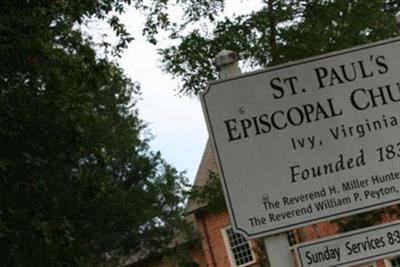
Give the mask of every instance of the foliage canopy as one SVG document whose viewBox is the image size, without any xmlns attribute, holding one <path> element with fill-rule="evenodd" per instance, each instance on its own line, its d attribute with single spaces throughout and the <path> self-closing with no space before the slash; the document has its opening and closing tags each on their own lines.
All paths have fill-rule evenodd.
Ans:
<svg viewBox="0 0 400 267">
<path fill-rule="evenodd" d="M 182 215 L 186 189 L 186 178 L 163 160 L 159 154 L 150 151 L 144 123 L 138 118 L 135 106 L 140 87 L 126 77 L 119 66 L 96 54 L 95 44 L 90 37 L 82 33 L 80 25 L 89 19 L 108 20 L 119 40 L 114 49 L 114 55 L 119 55 L 132 39 L 116 16 L 132 1 L 126 0 L 70 1 L 8 0 L 0 2 L 0 258 L 4 266 L 94 266 L 120 260 L 122 256 L 135 255 L 139 253 L 161 252 L 169 247 L 178 229 L 187 229 Z"/>
<path fill-rule="evenodd" d="M 399 9 L 399 0 L 315 0 L 311 1 L 291 0 L 263 0 L 263 8 L 250 14 L 221 18 L 225 0 L 103 0 L 85 1 L 63 0 L 5 0 L 0 2 L 0 256 L 5 266 L 94 266 L 106 261 L 119 260 L 121 256 L 145 252 L 161 252 L 169 247 L 178 229 L 186 228 L 182 215 L 185 196 L 185 177 L 163 160 L 159 154 L 151 152 L 145 133 L 146 126 L 138 117 L 135 107 L 139 86 L 126 77 L 118 65 L 96 54 L 95 46 L 106 48 L 111 45 L 105 42 L 98 44 L 82 32 L 80 27 L 92 19 L 107 21 L 119 39 L 113 50 L 113 56 L 120 56 L 122 51 L 133 39 L 117 17 L 130 5 L 146 14 L 147 19 L 142 32 L 152 44 L 156 44 L 159 30 L 166 30 L 179 44 L 160 50 L 164 69 L 181 80 L 180 93 L 194 96 L 203 90 L 207 81 L 217 77 L 211 57 L 224 48 L 239 52 L 243 65 L 252 69 L 289 61 L 387 38 L 397 34 L 393 13 Z M 173 22 L 168 9 L 174 4 L 183 8 L 183 21 Z M 206 197 L 208 192 L 201 192 L 202 197 Z M 212 26 L 204 27 L 203 21 Z"/>
<path fill-rule="evenodd" d="M 300 59 L 385 39 L 398 35 L 394 14 L 400 10 L 400 0 L 313 0 L 308 1 L 300 0 L 263 0 L 262 8 L 248 14 L 225 17 L 220 16 L 222 9 L 215 14 L 212 19 L 204 18 L 208 23 L 206 28 L 203 23 L 194 24 L 184 30 L 180 28 L 172 33 L 172 37 L 177 39 L 177 44 L 160 50 L 164 70 L 180 80 L 179 93 L 191 96 L 200 94 L 206 87 L 209 80 L 214 80 L 218 78 L 218 74 L 213 64 L 213 56 L 217 55 L 222 49 L 228 49 L 237 52 L 246 71 Z M 221 191 L 214 177 L 210 177 L 209 183 L 201 189 L 195 188 L 195 194 L 200 201 L 208 203 L 211 210 L 218 211 L 223 208 Z M 381 219 L 382 211 L 376 211 L 339 220 L 337 222 L 341 231 L 346 231 L 374 224 Z M 241 4 L 250 3 L 250 0 Z"/>
<path fill-rule="evenodd" d="M 208 80 L 213 80 L 217 79 L 217 73 L 213 65 L 212 57 L 224 49 L 232 50 L 238 53 L 243 66 L 248 70 L 286 62 L 380 40 L 395 36 L 396 30 L 394 15 L 399 9 L 400 0 L 313 0 L 309 1 L 299 0 L 263 0 L 262 8 L 249 14 L 241 15 L 214 20 L 208 20 L 209 25 L 205 30 L 203 24 L 193 24 L 191 28 L 184 31 L 175 31 L 172 36 L 179 40 L 177 45 L 160 50 L 164 70 L 180 80 L 179 93 L 189 95 L 197 95 L 205 88 Z"/>
</svg>

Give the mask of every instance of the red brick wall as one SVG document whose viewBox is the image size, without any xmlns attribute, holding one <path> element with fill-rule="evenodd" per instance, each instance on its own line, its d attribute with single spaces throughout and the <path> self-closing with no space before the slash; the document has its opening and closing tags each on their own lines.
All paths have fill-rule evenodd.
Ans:
<svg viewBox="0 0 400 267">
<path fill-rule="evenodd" d="M 204 249 L 207 262 L 209 267 L 217 267 L 230 266 L 229 259 L 225 249 L 224 241 L 221 233 L 221 229 L 226 226 L 230 224 L 229 218 L 228 214 L 224 212 L 219 214 L 201 214 L 198 218 L 198 225 L 202 238 L 202 244 Z"/>
<path fill-rule="evenodd" d="M 191 252 L 192 257 L 193 261 L 199 265 L 201 267 L 207 267 L 207 261 L 203 250 L 202 247 L 198 246 L 200 247 L 193 248 Z"/>
<path fill-rule="evenodd" d="M 202 246 L 205 258 L 200 265 L 200 267 L 231 267 L 229 258 L 221 230 L 227 226 L 231 225 L 228 213 L 226 212 L 222 212 L 218 214 L 214 214 L 203 212 L 196 215 L 197 226 L 202 237 Z M 334 235 L 338 232 L 338 226 L 332 222 L 326 222 L 310 225 L 296 230 L 297 236 L 301 242 L 303 242 L 315 239 L 322 238 Z M 383 222 L 388 222 L 394 220 L 397 215 L 385 215 L 381 218 Z M 377 267 L 386 267 L 384 261 L 382 260 L 377 262 Z M 257 263 L 251 266 L 258 266 Z M 252 244 L 255 248 L 255 243 Z"/>
<path fill-rule="evenodd" d="M 320 223 L 307 226 L 300 229 L 298 229 L 298 234 L 299 232 L 301 242 L 303 242 L 319 238 L 321 238 L 329 236 L 334 235 L 338 232 L 338 228 L 336 224 L 335 223 L 327 222 L 323 222 L 325 223 Z"/>
<path fill-rule="evenodd" d="M 208 267 L 231 267 L 230 261 L 223 237 L 221 229 L 231 225 L 228 213 L 224 212 L 217 214 L 203 213 L 197 216 L 197 225 L 202 237 L 202 244 Z M 255 264 L 249 266 L 259 266 Z"/>
</svg>

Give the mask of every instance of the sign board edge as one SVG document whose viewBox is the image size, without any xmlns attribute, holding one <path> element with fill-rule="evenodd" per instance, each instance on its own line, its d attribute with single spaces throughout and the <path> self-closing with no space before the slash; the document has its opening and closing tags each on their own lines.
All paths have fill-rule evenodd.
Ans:
<svg viewBox="0 0 400 267">
<path fill-rule="evenodd" d="M 397 225 L 400 225 L 400 220 L 396 220 L 391 222 L 379 224 L 380 225 L 375 225 L 343 233 L 337 234 L 333 236 L 329 236 L 324 238 L 312 240 L 299 244 L 293 246 L 297 262 L 298 262 L 300 267 L 304 266 L 302 262 L 300 257 L 299 248 L 301 248 L 312 245 L 338 239 L 345 238 L 349 236 L 360 234 L 390 227 Z M 360 262 L 362 261 L 356 262 L 355 261 L 344 263 L 340 263 L 344 266 L 351 266 L 348 264 L 358 264 L 379 259 L 382 255 L 376 255 L 366 259 L 368 261 Z M 392 251 L 384 254 L 384 256 L 388 256 L 396 254 L 400 254 Z"/>
<path fill-rule="evenodd" d="M 245 234 L 246 237 L 251 238 L 259 238 L 287 231 L 289 227 L 284 227 L 283 230 L 272 230 L 259 232 L 255 234 L 250 234 L 245 230 L 238 227 L 235 212 L 232 206 L 231 197 L 229 193 L 228 186 L 224 174 L 224 170 L 221 164 L 220 154 L 216 143 L 215 142 L 214 133 L 208 110 L 206 98 L 207 95 L 215 85 L 243 78 L 278 70 L 293 66 L 304 64 L 314 61 L 321 60 L 332 57 L 384 45 L 393 43 L 400 42 L 400 37 L 395 37 L 393 38 L 387 39 L 380 41 L 363 45 L 353 47 L 333 52 L 315 56 L 304 59 L 291 62 L 260 70 L 245 73 L 228 78 L 208 82 L 206 90 L 200 95 L 201 104 L 203 109 L 203 114 L 205 118 L 209 136 L 210 137 L 214 155 L 218 168 L 224 194 L 232 223 L 235 229 Z M 331 215 L 323 218 L 312 220 L 316 222 L 320 222 L 335 218 L 340 218 L 354 214 L 357 214 L 371 210 L 385 207 L 396 203 L 400 203 L 400 199 L 375 206 L 371 208 L 366 207 L 357 212 L 352 211 L 337 215 Z M 306 223 L 300 223 L 291 225 L 291 228 L 301 227 L 312 223 L 308 222 Z"/>
<path fill-rule="evenodd" d="M 205 90 L 200 94 L 202 97 L 207 95 L 210 91 L 213 86 L 219 84 L 248 77 L 270 72 L 282 69 L 293 66 L 305 64 L 317 60 L 324 59 L 349 53 L 367 49 L 382 45 L 400 42 L 400 37 L 394 37 L 386 39 L 366 44 L 354 46 L 349 48 L 342 49 L 309 57 L 280 64 L 273 66 L 267 67 L 257 70 L 243 73 L 226 78 L 215 80 L 208 81 Z"/>
</svg>

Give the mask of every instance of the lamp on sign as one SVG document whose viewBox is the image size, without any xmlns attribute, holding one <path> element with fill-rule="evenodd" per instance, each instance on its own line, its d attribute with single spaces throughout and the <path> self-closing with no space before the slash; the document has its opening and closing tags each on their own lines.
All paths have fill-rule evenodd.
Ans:
<svg viewBox="0 0 400 267">
<path fill-rule="evenodd" d="M 396 22 L 399 29 L 400 29 L 400 10 L 397 14 L 396 12 L 395 19 L 396 17 Z"/>
</svg>

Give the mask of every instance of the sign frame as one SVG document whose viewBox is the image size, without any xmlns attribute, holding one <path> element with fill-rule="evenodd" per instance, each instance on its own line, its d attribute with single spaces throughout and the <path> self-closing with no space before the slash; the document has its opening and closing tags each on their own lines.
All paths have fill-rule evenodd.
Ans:
<svg viewBox="0 0 400 267">
<path fill-rule="evenodd" d="M 297 261 L 300 267 L 308 266 L 303 263 L 299 250 L 304 248 L 313 246 L 321 244 L 322 245 L 331 242 L 337 241 L 341 239 L 348 242 L 352 241 L 351 237 L 360 236 L 363 234 L 369 233 L 376 234 L 380 230 L 384 230 L 387 228 L 397 228 L 397 233 L 400 233 L 400 220 L 390 222 L 360 229 L 353 231 L 343 233 L 332 236 L 303 243 L 295 245 L 294 248 L 296 256 Z M 354 259 L 339 263 L 326 265 L 328 263 L 323 263 L 323 266 L 330 267 L 341 267 L 352 266 L 365 263 L 372 262 L 379 259 L 400 255 L 400 246 L 399 237 L 396 237 L 396 244 L 389 245 L 394 247 L 397 245 L 397 247 L 382 253 L 377 254 L 370 256 L 365 257 L 358 259 Z M 382 239 L 383 240 L 387 241 L 388 240 Z M 381 237 L 384 238 L 384 236 Z"/>
<path fill-rule="evenodd" d="M 249 238 L 254 238 L 263 237 L 283 232 L 294 228 L 308 225 L 312 223 L 316 223 L 352 215 L 377 209 L 400 203 L 400 195 L 396 199 L 384 202 L 380 202 L 366 207 L 352 209 L 341 212 L 329 214 L 328 216 L 323 216 L 290 224 L 275 227 L 271 229 L 259 231 L 255 233 L 250 233 L 238 225 L 237 216 L 232 204 L 232 196 L 228 188 L 227 180 L 225 174 L 225 169 L 222 165 L 220 148 L 215 141 L 215 131 L 211 122 L 210 113 L 206 98 L 213 86 L 257 75 L 306 64 L 347 54 L 394 43 L 400 43 L 400 38 L 397 37 L 371 44 L 351 48 L 340 51 L 309 58 L 302 60 L 288 63 L 258 71 L 251 72 L 220 80 L 209 82 L 207 87 L 203 94 L 200 97 L 206 122 L 211 139 L 216 159 L 225 198 L 232 223 L 235 229 Z"/>
</svg>

